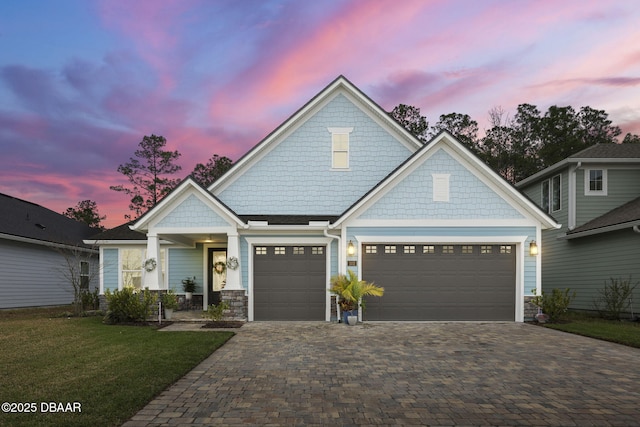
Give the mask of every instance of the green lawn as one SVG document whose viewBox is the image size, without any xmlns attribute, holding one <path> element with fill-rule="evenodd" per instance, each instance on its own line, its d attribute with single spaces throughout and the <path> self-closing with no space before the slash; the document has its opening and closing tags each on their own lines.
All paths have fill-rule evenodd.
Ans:
<svg viewBox="0 0 640 427">
<path fill-rule="evenodd" d="M 57 316 L 61 309 L 0 311 L 0 402 L 26 403 L 27 409 L 35 409 L 35 413 L 0 413 L 0 425 L 23 426 L 109 426 L 122 424 L 154 397 L 193 368 L 233 336 L 233 332 L 161 332 L 152 327 L 103 325 L 101 317 L 71 318 Z M 69 409 L 76 408 L 76 413 L 50 413 L 48 402 L 70 404 Z"/>
<path fill-rule="evenodd" d="M 545 327 L 608 341 L 614 342 L 628 346 L 640 348 L 640 323 L 638 322 L 607 320 L 578 313 L 571 312 L 567 316 L 567 322 L 546 324 Z"/>
</svg>

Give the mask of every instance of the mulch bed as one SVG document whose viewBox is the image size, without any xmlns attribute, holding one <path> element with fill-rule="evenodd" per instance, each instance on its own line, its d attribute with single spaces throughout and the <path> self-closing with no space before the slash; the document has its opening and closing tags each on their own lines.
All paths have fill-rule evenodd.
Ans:
<svg viewBox="0 0 640 427">
<path fill-rule="evenodd" d="M 243 326 L 245 322 L 241 321 L 217 321 L 213 322 L 208 322 L 203 325 L 202 328 L 239 328 Z"/>
</svg>

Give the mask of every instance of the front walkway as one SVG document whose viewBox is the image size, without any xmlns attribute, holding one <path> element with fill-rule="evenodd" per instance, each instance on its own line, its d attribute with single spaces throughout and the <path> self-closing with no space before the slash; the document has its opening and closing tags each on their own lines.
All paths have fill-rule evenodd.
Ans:
<svg viewBox="0 0 640 427">
<path fill-rule="evenodd" d="M 197 367 L 138 412 L 125 426 L 190 425 L 385 425 L 576 426 L 637 426 L 640 421 L 640 350 L 520 323 L 368 323 L 364 326 L 348 327 L 337 323 L 295 322 L 251 322 L 236 330 L 237 335 Z"/>
</svg>

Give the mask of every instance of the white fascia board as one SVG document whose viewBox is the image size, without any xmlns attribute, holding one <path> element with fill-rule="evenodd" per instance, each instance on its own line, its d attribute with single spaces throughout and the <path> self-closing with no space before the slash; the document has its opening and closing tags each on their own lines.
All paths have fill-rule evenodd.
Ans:
<svg viewBox="0 0 640 427">
<path fill-rule="evenodd" d="M 394 236 L 382 236 L 354 235 L 355 239 L 361 244 L 366 243 L 414 243 L 445 244 L 449 243 L 458 244 L 475 244 L 488 243 L 497 244 L 502 243 L 523 244 L 527 240 L 528 236 L 516 235 L 492 236 L 442 236 L 436 235 L 404 236 L 400 235 Z"/>
<path fill-rule="evenodd" d="M 276 231 L 280 232 L 289 231 L 296 232 L 300 232 L 321 231 L 327 229 L 327 225 L 324 224 L 320 225 L 251 225 L 245 230 L 252 231 L 263 231 L 272 232 Z"/>
<path fill-rule="evenodd" d="M 243 157 L 225 174 L 209 186 L 208 190 L 214 194 L 220 194 L 240 176 L 244 170 L 257 162 L 300 126 L 304 123 L 306 118 L 311 116 L 325 106 L 341 93 L 369 117 L 391 134 L 397 136 L 399 141 L 409 149 L 414 152 L 422 147 L 422 143 L 403 127 L 390 117 L 387 113 L 374 103 L 344 77 L 340 77 L 327 87 L 254 147 L 247 155 Z"/>
<path fill-rule="evenodd" d="M 453 157 L 462 164 L 472 166 L 466 169 L 483 182 L 488 185 L 490 189 L 500 196 L 512 207 L 525 216 L 541 223 L 543 228 L 547 229 L 551 228 L 558 229 L 562 226 L 521 193 L 504 180 L 501 176 L 474 155 L 469 154 L 464 146 L 453 139 L 447 139 L 448 145 L 454 150 Z"/>
<path fill-rule="evenodd" d="M 451 136 L 448 132 L 444 131 L 431 142 L 417 155 L 412 158 L 382 183 L 371 193 L 348 211 L 330 227 L 333 228 L 364 211 L 390 190 L 401 180 L 421 164 L 428 160 L 439 149 L 443 149 L 480 180 L 488 185 L 490 189 L 499 195 L 511 206 L 526 217 L 541 223 L 544 228 L 561 228 L 556 222 L 533 203 L 512 187 L 501 177 L 471 153 Z"/>
<path fill-rule="evenodd" d="M 207 204 L 217 214 L 222 215 L 229 222 L 241 227 L 245 227 L 245 225 L 236 215 L 215 199 L 213 195 L 209 193 L 201 187 L 193 182 L 191 178 L 187 178 L 179 187 L 163 199 L 149 212 L 139 221 L 130 226 L 130 229 L 137 231 L 146 231 L 162 220 L 168 214 L 174 205 L 186 199 L 189 195 L 194 193 L 200 195 L 200 200 Z"/>
<path fill-rule="evenodd" d="M 354 219 L 343 223 L 343 227 L 388 227 L 392 228 L 396 227 L 537 227 L 539 223 L 526 218 L 520 219 L 476 219 L 471 218 L 467 219 Z"/>
</svg>

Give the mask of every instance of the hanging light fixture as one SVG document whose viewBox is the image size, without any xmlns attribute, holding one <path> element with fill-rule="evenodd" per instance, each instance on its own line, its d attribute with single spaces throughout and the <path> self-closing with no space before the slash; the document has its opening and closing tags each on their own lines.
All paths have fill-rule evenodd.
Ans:
<svg viewBox="0 0 640 427">
<path fill-rule="evenodd" d="M 537 256 L 539 252 L 537 244 L 535 240 L 532 240 L 530 243 L 529 248 L 531 257 L 532 256 Z"/>
<path fill-rule="evenodd" d="M 350 240 L 347 247 L 347 254 L 350 256 L 354 256 L 355 254 L 355 246 L 351 240 Z"/>
</svg>

